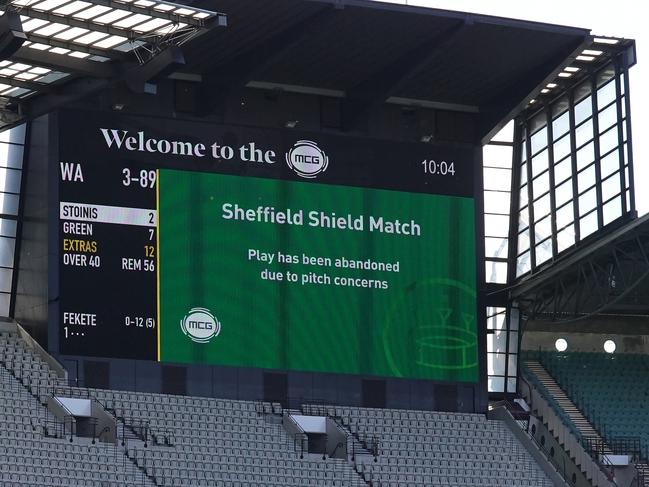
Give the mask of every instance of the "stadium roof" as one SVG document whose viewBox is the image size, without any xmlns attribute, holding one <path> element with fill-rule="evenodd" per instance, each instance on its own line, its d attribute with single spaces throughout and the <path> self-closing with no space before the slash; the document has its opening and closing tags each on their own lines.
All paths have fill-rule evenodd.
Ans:
<svg viewBox="0 0 649 487">
<path fill-rule="evenodd" d="M 624 314 L 649 316 L 649 214 L 640 218 L 632 219 L 603 236 L 599 234 L 585 245 L 575 249 L 545 267 L 537 273 L 529 276 L 509 289 L 511 296 L 532 319 L 560 322 L 570 322 L 587 318 L 604 313 Z"/>
<path fill-rule="evenodd" d="M 524 108 L 550 86 L 571 81 L 563 68 L 601 60 L 633 45 L 633 41 L 607 40 L 599 43 L 584 29 L 362 0 L 204 0 L 183 2 L 184 6 L 156 0 L 4 0 L 4 11 L 13 11 L 13 18 L 5 14 L 0 26 L 0 59 L 4 59 L 6 74 L 0 73 L 0 97 L 5 97 L 7 107 L 22 116 L 36 116 L 83 95 L 105 88 L 111 82 L 126 81 L 132 89 L 147 92 L 155 80 L 173 73 L 220 87 L 244 86 L 312 93 L 343 98 L 355 108 L 387 103 L 438 108 L 475 113 L 479 116 L 480 138 L 485 139 L 499 128 L 498 124 Z M 583 57 L 585 48 L 597 52 L 590 61 Z"/>
</svg>

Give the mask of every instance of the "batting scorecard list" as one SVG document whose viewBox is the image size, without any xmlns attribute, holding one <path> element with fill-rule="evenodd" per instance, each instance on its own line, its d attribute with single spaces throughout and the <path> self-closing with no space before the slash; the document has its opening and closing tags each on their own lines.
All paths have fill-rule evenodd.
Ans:
<svg viewBox="0 0 649 487">
<path fill-rule="evenodd" d="M 157 217 L 156 203 L 157 170 L 132 164 L 116 165 L 96 165 L 61 161 L 59 165 L 59 265 L 65 276 L 60 285 L 60 341 L 62 353 L 76 355 L 114 355 L 129 358 L 156 360 L 158 324 L 157 309 Z"/>
</svg>

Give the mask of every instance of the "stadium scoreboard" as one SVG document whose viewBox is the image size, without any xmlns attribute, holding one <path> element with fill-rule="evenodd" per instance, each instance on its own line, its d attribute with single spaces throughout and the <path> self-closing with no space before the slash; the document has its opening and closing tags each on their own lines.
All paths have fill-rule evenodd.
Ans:
<svg viewBox="0 0 649 487">
<path fill-rule="evenodd" d="M 474 175 L 474 148 L 455 145 L 412 143 L 280 130 L 64 111 L 59 114 L 59 148 L 56 169 L 56 233 L 59 349 L 61 354 L 265 368 L 473 382 L 478 381 Z"/>
<path fill-rule="evenodd" d="M 76 162 L 59 161 L 59 217 L 60 279 L 59 290 L 61 298 L 60 323 L 62 353 L 135 358 L 157 360 L 157 250 L 156 169 L 128 164 L 93 164 L 85 158 Z"/>
</svg>

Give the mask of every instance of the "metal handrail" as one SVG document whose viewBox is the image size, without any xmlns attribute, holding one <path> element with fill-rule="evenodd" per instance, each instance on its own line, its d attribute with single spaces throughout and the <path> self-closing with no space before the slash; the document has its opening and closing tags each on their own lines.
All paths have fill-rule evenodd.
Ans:
<svg viewBox="0 0 649 487">
<path fill-rule="evenodd" d="M 608 465 L 603 464 L 598 456 L 588 449 L 585 438 L 572 422 L 565 418 L 564 411 L 556 401 L 553 396 L 545 387 L 535 375 L 526 370 L 528 377 L 547 402 L 550 407 L 554 412 L 556 416 L 567 429 L 593 461 L 606 476 L 609 481 L 611 481 L 612 485 L 616 485 L 613 479 L 613 473 Z M 536 444 L 536 439 L 534 439 Z"/>
<path fill-rule="evenodd" d="M 308 436 L 303 432 L 298 432 L 293 435 L 293 447 L 295 452 L 299 451 L 298 450 L 297 442 L 299 441 L 299 445 L 300 459 L 304 459 L 304 450 L 305 452 L 304 443 L 307 442 L 308 444 Z"/>
</svg>

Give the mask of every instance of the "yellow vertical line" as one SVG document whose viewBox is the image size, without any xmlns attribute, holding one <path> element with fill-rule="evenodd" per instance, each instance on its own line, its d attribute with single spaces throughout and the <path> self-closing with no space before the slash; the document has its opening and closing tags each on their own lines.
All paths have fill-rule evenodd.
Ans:
<svg viewBox="0 0 649 487">
<path fill-rule="evenodd" d="M 160 315 L 160 203 L 159 205 L 160 200 L 159 181 L 160 172 L 158 168 L 156 171 L 156 257 L 157 255 L 156 264 L 156 281 L 157 291 L 156 289 L 157 297 L 157 325 L 156 329 L 157 335 L 157 361 L 160 362 L 160 330 L 161 324 Z"/>
</svg>

